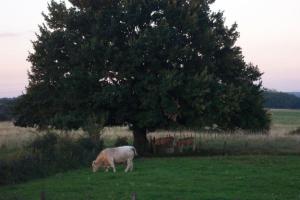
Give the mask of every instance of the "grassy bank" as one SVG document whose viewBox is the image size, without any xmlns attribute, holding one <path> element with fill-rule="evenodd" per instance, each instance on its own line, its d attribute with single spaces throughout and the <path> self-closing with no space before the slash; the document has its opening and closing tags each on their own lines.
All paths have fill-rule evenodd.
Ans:
<svg viewBox="0 0 300 200">
<path fill-rule="evenodd" d="M 135 161 L 135 168 L 134 172 L 126 174 L 123 172 L 124 168 L 119 166 L 116 174 L 101 171 L 93 174 L 89 168 L 78 170 L 56 175 L 46 179 L 33 181 L 25 184 L 11 186 L 7 186 L 0 188 L 0 200 L 15 199 L 30 200 L 39 198 L 41 190 L 46 193 L 46 200 L 85 199 L 125 200 L 130 199 L 131 192 L 136 192 L 138 199 L 149 200 L 157 199 L 212 200 L 233 200 L 237 199 L 250 200 L 275 200 L 273 199 L 295 200 L 300 198 L 300 175 L 299 170 L 300 162 L 300 158 L 296 156 L 243 156 L 233 157 L 193 157 L 187 158 L 141 159 Z"/>
</svg>

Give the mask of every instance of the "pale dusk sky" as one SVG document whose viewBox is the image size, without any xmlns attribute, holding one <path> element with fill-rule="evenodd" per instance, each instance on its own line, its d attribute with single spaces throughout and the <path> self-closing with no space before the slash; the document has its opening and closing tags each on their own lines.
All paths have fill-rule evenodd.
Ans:
<svg viewBox="0 0 300 200">
<path fill-rule="evenodd" d="M 300 91 L 300 0 L 217 0 L 212 7 L 213 10 L 223 10 L 227 25 L 237 22 L 239 31 L 241 36 L 237 44 L 242 47 L 246 62 L 251 62 L 259 66 L 260 70 L 264 72 L 263 79 L 263 86 L 269 88 L 287 92 Z M 26 60 L 28 53 L 32 49 L 30 40 L 35 40 L 35 33 L 38 29 L 38 25 L 43 22 L 41 11 L 47 12 L 47 4 L 48 0 L 28 0 L 24 1 L 8 0 L 0 0 L 0 98 L 5 97 L 15 97 L 21 94 L 25 91 L 25 87 L 28 83 L 27 76 L 27 72 L 30 68 L 30 64 Z"/>
</svg>

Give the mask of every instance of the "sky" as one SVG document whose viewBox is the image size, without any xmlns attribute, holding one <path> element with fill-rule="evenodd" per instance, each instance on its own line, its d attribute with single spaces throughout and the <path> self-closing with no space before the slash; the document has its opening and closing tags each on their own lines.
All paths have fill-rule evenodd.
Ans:
<svg viewBox="0 0 300 200">
<path fill-rule="evenodd" d="M 212 10 L 223 10 L 227 25 L 229 26 L 235 22 L 238 24 L 238 29 L 240 36 L 237 45 L 242 47 L 246 62 L 251 62 L 258 66 L 263 73 L 263 86 L 270 89 L 275 89 L 279 91 L 290 92 L 300 91 L 300 13 L 298 10 L 300 6 L 300 0 L 216 0 L 212 7 Z M 35 40 L 35 34 L 38 30 L 38 25 L 43 22 L 41 12 L 47 12 L 47 3 L 50 0 L 28 0 L 24 1 L 10 0 L 0 0 L 0 98 L 5 97 L 15 97 L 20 95 L 25 92 L 25 88 L 28 83 L 27 73 L 30 68 L 30 64 L 25 60 L 28 56 L 28 52 L 32 51 L 31 40 Z"/>
</svg>

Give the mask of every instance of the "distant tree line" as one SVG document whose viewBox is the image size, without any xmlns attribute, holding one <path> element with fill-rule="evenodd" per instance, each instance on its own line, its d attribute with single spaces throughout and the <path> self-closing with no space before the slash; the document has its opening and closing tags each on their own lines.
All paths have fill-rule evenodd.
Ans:
<svg viewBox="0 0 300 200">
<path fill-rule="evenodd" d="M 270 108 L 289 109 L 300 109 L 300 98 L 293 94 L 292 94 L 281 92 L 270 90 L 266 90 L 263 95 L 264 95 L 265 102 L 264 105 L 266 108 Z"/>
<path fill-rule="evenodd" d="M 16 100 L 16 98 L 0 98 L 0 121 L 11 121 L 13 117 L 13 107 Z"/>
<path fill-rule="evenodd" d="M 290 92 L 288 93 L 296 96 L 300 98 L 300 92 Z"/>
</svg>

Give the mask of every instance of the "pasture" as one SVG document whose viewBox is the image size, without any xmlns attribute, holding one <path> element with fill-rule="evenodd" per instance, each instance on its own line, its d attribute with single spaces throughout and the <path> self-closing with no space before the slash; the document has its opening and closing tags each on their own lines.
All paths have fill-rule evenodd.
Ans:
<svg viewBox="0 0 300 200">
<path fill-rule="evenodd" d="M 300 110 L 296 110 L 280 109 L 273 109 L 272 111 L 271 109 L 273 127 L 274 126 L 280 126 L 288 128 L 291 128 L 300 127 Z"/>
<path fill-rule="evenodd" d="M 99 171 L 95 174 L 87 167 L 82 169 L 60 174 L 44 179 L 32 181 L 28 183 L 12 186 L 7 186 L 0 188 L 0 200 L 18 199 L 23 200 L 28 200 L 39 199 L 40 192 L 44 191 L 46 195 L 46 200 L 82 199 L 97 200 L 103 199 L 108 200 L 128 200 L 134 191 L 137 195 L 137 199 L 149 200 L 158 199 L 162 199 L 175 200 L 179 199 L 186 200 L 235 200 L 239 199 L 248 200 L 295 200 L 300 199 L 300 175 L 299 171 L 300 159 L 298 156 L 232 156 L 228 157 L 203 157 L 169 158 L 139 159 L 135 160 L 135 170 L 131 173 L 124 173 L 124 166 L 119 166 L 116 173 Z"/>
<path fill-rule="evenodd" d="M 237 156 L 208 156 L 156 158 L 139 158 L 134 161 L 134 172 L 125 174 L 123 166 L 118 166 L 116 174 L 100 171 L 93 174 L 90 166 L 64 173 L 59 173 L 48 178 L 30 181 L 22 184 L 0 187 L 0 200 L 24 200 L 39 199 L 40 194 L 43 190 L 46 195 L 46 200 L 75 199 L 117 199 L 130 199 L 131 194 L 135 191 L 138 199 L 174 199 L 227 200 L 241 199 L 246 200 L 273 200 L 277 199 L 294 200 L 300 199 L 300 175 L 299 171 L 300 161 L 300 135 L 290 135 L 289 132 L 300 127 L 300 111 L 290 110 L 271 110 L 273 123 L 269 134 L 258 133 L 249 135 L 242 132 L 231 133 L 181 132 L 175 134 L 195 134 L 201 151 L 211 152 L 217 150 L 224 151 L 225 148 Z M 10 122 L 0 123 L 0 158 L 4 158 L 21 150 L 24 145 L 31 141 L 38 135 L 44 133 L 31 129 L 14 127 Z M 130 131 L 125 127 L 115 127 L 113 128 L 105 128 L 101 136 L 104 140 L 107 146 L 111 146 L 117 137 L 125 136 L 132 140 Z M 73 137 L 84 134 L 80 130 L 61 134 Z M 159 131 L 150 136 L 164 136 L 172 133 Z M 272 154 L 267 156 L 266 152 Z"/>
</svg>

